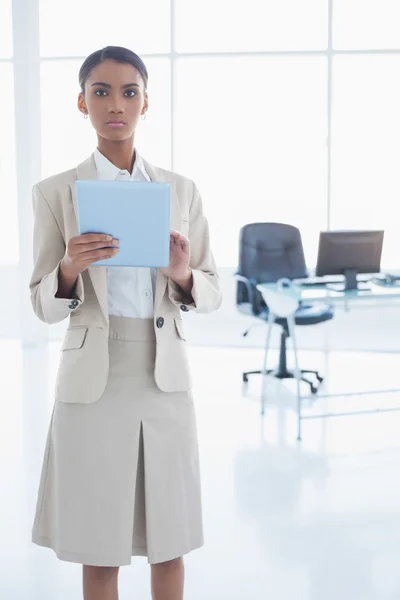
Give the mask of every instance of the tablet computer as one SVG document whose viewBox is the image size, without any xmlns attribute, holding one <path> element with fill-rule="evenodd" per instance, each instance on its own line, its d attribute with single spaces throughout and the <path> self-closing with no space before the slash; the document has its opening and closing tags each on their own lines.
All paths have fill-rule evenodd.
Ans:
<svg viewBox="0 0 400 600">
<path fill-rule="evenodd" d="M 77 180 L 76 185 L 77 213 L 79 234 L 94 233 L 102 233 L 110 235 L 119 240 L 119 251 L 115 257 L 95 262 L 92 266 L 168 267 L 170 256 L 170 184 L 149 182 L 91 180 Z"/>
</svg>

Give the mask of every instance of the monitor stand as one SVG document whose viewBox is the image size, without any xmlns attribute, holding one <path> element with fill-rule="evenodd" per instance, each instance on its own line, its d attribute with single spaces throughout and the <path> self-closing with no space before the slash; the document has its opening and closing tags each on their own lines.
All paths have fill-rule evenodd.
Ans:
<svg viewBox="0 0 400 600">
<path fill-rule="evenodd" d="M 363 282 L 359 282 L 357 279 L 357 271 L 352 269 L 344 271 L 345 280 L 344 284 L 329 284 L 326 286 L 328 289 L 340 292 L 351 291 L 370 291 L 371 289 L 370 284 Z"/>
</svg>

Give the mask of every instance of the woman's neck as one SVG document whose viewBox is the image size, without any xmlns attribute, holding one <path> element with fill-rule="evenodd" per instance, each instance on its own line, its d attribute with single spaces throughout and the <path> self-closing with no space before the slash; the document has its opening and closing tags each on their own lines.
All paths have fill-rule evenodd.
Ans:
<svg viewBox="0 0 400 600">
<path fill-rule="evenodd" d="M 98 138 L 98 149 L 108 160 L 121 170 L 127 170 L 131 173 L 135 158 L 134 139 L 132 138 L 119 142 L 110 141 L 103 138 Z"/>
</svg>

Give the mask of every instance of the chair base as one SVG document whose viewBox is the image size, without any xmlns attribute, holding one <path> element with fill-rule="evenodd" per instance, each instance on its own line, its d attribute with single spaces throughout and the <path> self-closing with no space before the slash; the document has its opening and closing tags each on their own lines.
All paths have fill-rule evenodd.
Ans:
<svg viewBox="0 0 400 600">
<path fill-rule="evenodd" d="M 279 369 L 270 369 L 266 371 L 267 376 L 271 374 L 275 377 L 282 380 L 285 379 L 291 379 L 295 378 L 295 373 L 287 369 L 283 370 Z M 319 386 L 305 377 L 301 376 L 301 380 L 309 385 L 312 394 L 316 394 L 318 390 Z M 305 374 L 314 374 L 319 384 L 323 382 L 323 377 L 320 376 L 318 371 L 310 370 L 305 370 L 301 369 L 300 371 L 302 375 Z M 248 383 L 248 376 L 255 374 L 261 374 L 264 372 L 261 370 L 255 370 L 257 371 L 243 372 L 243 383 Z"/>
</svg>

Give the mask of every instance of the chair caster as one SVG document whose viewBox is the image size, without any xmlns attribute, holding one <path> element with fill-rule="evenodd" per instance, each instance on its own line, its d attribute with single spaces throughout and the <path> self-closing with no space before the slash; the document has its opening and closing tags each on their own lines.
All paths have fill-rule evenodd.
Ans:
<svg viewBox="0 0 400 600">
<path fill-rule="evenodd" d="M 248 383 L 248 376 L 245 374 L 243 374 L 243 383 Z"/>
<path fill-rule="evenodd" d="M 311 385 L 310 387 L 311 391 L 312 394 L 316 394 L 318 392 L 318 388 L 314 387 L 316 386 Z"/>
<path fill-rule="evenodd" d="M 317 374 L 316 376 L 317 380 L 321 383 L 323 382 L 324 378 Z"/>
</svg>

